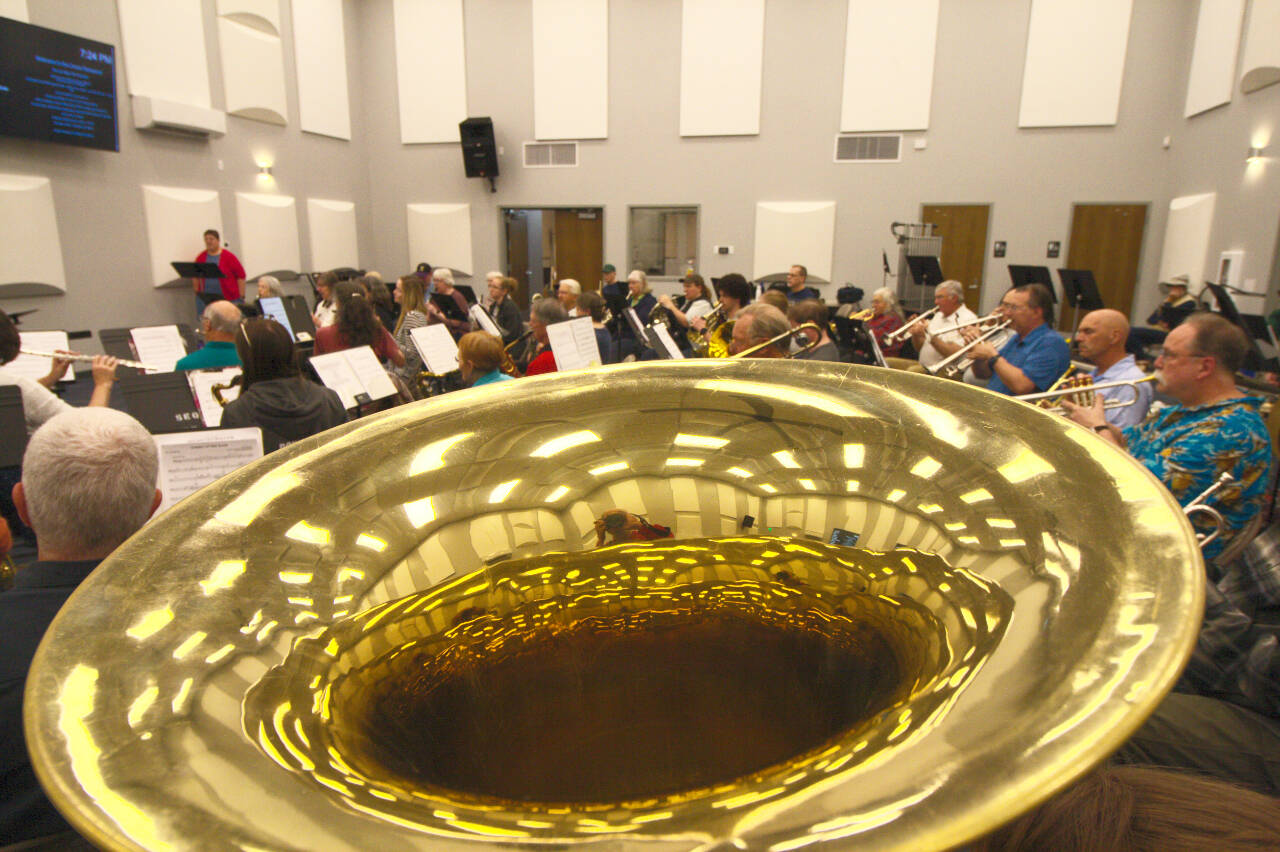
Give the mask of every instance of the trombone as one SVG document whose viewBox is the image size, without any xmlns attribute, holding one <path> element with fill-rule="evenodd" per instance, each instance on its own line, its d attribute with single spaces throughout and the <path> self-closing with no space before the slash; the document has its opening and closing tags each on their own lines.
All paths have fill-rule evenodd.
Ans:
<svg viewBox="0 0 1280 852">
<path fill-rule="evenodd" d="M 1227 526 L 1227 522 L 1221 512 L 1209 506 L 1204 502 L 1212 495 L 1223 487 L 1233 482 L 1234 478 L 1230 472 L 1224 471 L 1214 483 L 1183 508 L 1183 512 L 1189 519 L 1197 513 L 1205 515 L 1215 526 L 1214 532 L 1208 534 L 1194 533 L 1201 548 L 1218 538 Z"/>
<path fill-rule="evenodd" d="M 733 355 L 729 355 L 730 358 L 747 358 L 764 349 L 777 344 L 798 334 L 803 331 L 812 330 L 819 332 L 816 338 L 809 340 L 798 350 L 791 352 L 782 356 L 784 358 L 791 358 L 809 351 L 817 347 L 821 339 L 821 328 L 815 323 L 810 322 L 796 326 L 785 332 Z"/>
<path fill-rule="evenodd" d="M 1098 391 L 1112 388 L 1127 387 L 1133 391 L 1132 397 L 1125 399 L 1104 399 L 1103 409 L 1125 408 L 1136 403 L 1140 397 L 1138 385 L 1147 382 L 1156 380 L 1156 375 L 1152 374 L 1139 379 L 1120 380 L 1070 387 L 1063 387 L 1041 392 L 1015 396 L 1014 398 L 1026 402 L 1035 402 L 1040 400 L 1059 399 L 1077 394 L 1092 394 Z M 1055 413 L 1066 414 L 1065 409 L 1060 405 L 1045 409 Z"/>
<path fill-rule="evenodd" d="M 908 322 L 899 328 L 885 334 L 883 342 L 891 345 L 899 341 L 899 339 L 904 339 L 910 335 L 910 330 L 915 324 L 929 320 L 932 315 L 940 309 L 936 306 L 914 317 Z M 955 330 L 952 328 L 948 328 L 947 331 Z"/>
<path fill-rule="evenodd" d="M 975 359 L 966 357 L 966 353 L 979 343 L 987 341 L 1002 332 L 1012 324 L 1012 320 L 1005 319 L 962 347 L 954 353 L 933 365 L 925 368 L 932 375 L 942 374 L 948 377 L 957 377 L 962 375 Z M 958 328 L 990 321 L 994 318 L 990 315 L 958 326 L 947 328 L 948 333 Z"/>
</svg>

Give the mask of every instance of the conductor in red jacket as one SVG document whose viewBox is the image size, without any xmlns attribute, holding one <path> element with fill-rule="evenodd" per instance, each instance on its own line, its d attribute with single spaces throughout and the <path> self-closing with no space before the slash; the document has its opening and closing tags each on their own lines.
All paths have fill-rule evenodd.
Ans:
<svg viewBox="0 0 1280 852">
<path fill-rule="evenodd" d="M 208 303 L 224 299 L 239 303 L 246 274 L 240 262 L 232 252 L 222 246 L 218 231 L 210 229 L 203 233 L 206 249 L 197 256 L 196 263 L 208 262 L 217 264 L 222 275 L 220 278 L 192 279 L 193 287 L 197 300 L 197 309 L 200 313 Z"/>
</svg>

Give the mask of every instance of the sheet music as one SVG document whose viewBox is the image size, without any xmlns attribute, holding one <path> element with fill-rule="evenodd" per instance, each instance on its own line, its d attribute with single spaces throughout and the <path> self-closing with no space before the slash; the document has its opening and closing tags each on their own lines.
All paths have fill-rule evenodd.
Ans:
<svg viewBox="0 0 1280 852">
<path fill-rule="evenodd" d="M 657 323 L 652 326 L 652 330 L 660 343 L 664 348 L 669 359 L 684 359 L 684 355 L 671 335 L 667 326 L 661 323 Z"/>
<path fill-rule="evenodd" d="M 479 304 L 470 306 L 469 312 L 473 320 L 480 329 L 501 339 L 502 333 L 490 316 Z"/>
<path fill-rule="evenodd" d="M 586 316 L 547 326 L 548 339 L 556 362 L 557 370 L 561 372 L 601 365 L 601 360 L 591 318 Z"/>
<path fill-rule="evenodd" d="M 21 348 L 45 352 L 70 349 L 68 334 L 64 331 L 25 331 L 19 333 Z M 20 354 L 17 358 L 4 366 L 7 371 L 36 380 L 48 375 L 52 367 L 52 358 Z M 68 382 L 76 380 L 73 365 L 61 380 Z"/>
<path fill-rule="evenodd" d="M 162 491 L 162 500 L 157 515 L 192 493 L 264 455 L 262 433 L 259 426 L 233 429 L 178 433 L 153 436 L 159 456 L 159 472 L 157 486 Z"/>
<path fill-rule="evenodd" d="M 359 404 L 358 395 L 367 394 L 372 399 L 381 399 L 395 394 L 396 390 L 369 346 L 362 347 L 311 357 L 310 362 L 323 383 L 338 394 L 345 408 L 356 408 Z"/>
<path fill-rule="evenodd" d="M 258 305 L 264 316 L 273 319 L 289 331 L 292 340 L 295 336 L 281 297 L 263 297 L 258 300 Z"/>
<path fill-rule="evenodd" d="M 129 331 L 140 362 L 156 367 L 158 372 L 170 372 L 174 370 L 176 362 L 187 354 L 184 342 L 176 325 L 159 326 L 134 328 Z"/>
<path fill-rule="evenodd" d="M 437 374 L 444 374 L 459 368 L 457 344 L 443 322 L 431 325 L 418 327 L 410 330 L 410 336 L 428 370 Z"/>
<path fill-rule="evenodd" d="M 234 377 L 240 375 L 242 371 L 240 367 L 229 367 L 221 370 L 193 371 L 188 372 L 187 377 L 201 413 L 204 425 L 209 428 L 219 428 L 223 407 L 217 401 L 212 392 L 213 384 L 228 385 Z M 223 399 L 228 403 L 239 397 L 241 387 L 239 385 L 222 390 Z"/>
</svg>

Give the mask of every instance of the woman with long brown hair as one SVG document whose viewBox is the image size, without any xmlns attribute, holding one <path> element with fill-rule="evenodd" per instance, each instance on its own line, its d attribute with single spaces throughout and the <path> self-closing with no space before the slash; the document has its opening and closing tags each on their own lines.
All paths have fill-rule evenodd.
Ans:
<svg viewBox="0 0 1280 852">
<path fill-rule="evenodd" d="M 410 333 L 414 329 L 428 325 L 424 296 L 423 280 L 419 276 L 411 274 L 398 279 L 392 298 L 399 307 L 399 315 L 394 327 L 394 340 L 405 355 L 405 366 L 394 370 L 410 388 L 417 388 L 417 376 L 423 368 L 423 361 Z"/>
<path fill-rule="evenodd" d="M 405 357 L 394 340 L 378 319 L 357 284 L 351 281 L 345 281 L 337 284 L 337 316 L 335 324 L 317 331 L 315 343 L 315 354 L 319 355 L 367 345 L 371 347 L 380 362 L 389 361 L 398 368 L 403 368 L 406 362 Z"/>
</svg>

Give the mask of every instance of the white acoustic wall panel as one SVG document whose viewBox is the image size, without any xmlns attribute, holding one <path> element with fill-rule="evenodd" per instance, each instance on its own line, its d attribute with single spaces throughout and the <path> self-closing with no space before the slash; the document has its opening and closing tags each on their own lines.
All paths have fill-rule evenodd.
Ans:
<svg viewBox="0 0 1280 852">
<path fill-rule="evenodd" d="M 241 117 L 279 125 L 287 124 L 287 110 L 282 45 L 279 35 L 226 18 L 218 18 L 218 26 L 227 112 Z"/>
<path fill-rule="evenodd" d="M 277 35 L 281 32 L 279 0 L 217 0 L 217 13 L 219 17 L 234 20 L 244 25 Z"/>
<path fill-rule="evenodd" d="M 1023 127 L 1115 125 L 1117 118 L 1133 0 L 1032 0 L 1031 15 L 1026 51 L 1019 123 Z"/>
<path fill-rule="evenodd" d="M 535 139 L 541 140 L 606 138 L 608 131 L 608 0 L 532 0 L 532 25 Z"/>
<path fill-rule="evenodd" d="M 1234 84 L 1234 77 L 1243 20 L 1245 0 L 1200 0 L 1196 32 L 1184 112 L 1184 116 L 1189 117 L 1230 101 Z"/>
<path fill-rule="evenodd" d="M 296 205 L 294 198 L 286 196 L 237 192 L 236 196 L 237 218 L 241 237 L 239 249 L 236 253 L 249 277 L 280 271 L 298 272 L 302 270 Z"/>
<path fill-rule="evenodd" d="M 1208 249 L 1216 198 L 1216 193 L 1205 193 L 1174 198 L 1170 203 L 1159 271 L 1159 280 L 1167 280 L 1171 277 L 1184 274 L 1190 277 L 1189 293 L 1196 295 L 1202 290 L 1208 256 Z"/>
<path fill-rule="evenodd" d="M 353 202 L 335 200 L 307 199 L 307 213 L 308 229 L 311 252 L 310 271 L 322 271 L 342 267 L 360 268 L 359 259 L 355 206 Z"/>
<path fill-rule="evenodd" d="M 0 174 L 0 258 L 0 295 L 13 296 L 65 292 L 66 282 L 56 215 L 50 181 L 46 177 L 5 174 Z"/>
<path fill-rule="evenodd" d="M 474 273 L 474 262 L 472 256 L 470 204 L 440 204 L 418 203 L 407 205 L 409 255 L 408 264 L 411 268 L 421 262 L 427 262 L 434 266 L 443 266 L 470 274 Z"/>
<path fill-rule="evenodd" d="M 401 137 L 403 143 L 460 143 L 459 123 L 467 117 L 463 0 L 395 0 L 393 7 Z"/>
<path fill-rule="evenodd" d="M 925 130 L 929 122 L 939 9 L 939 0 L 849 0 L 845 48 L 843 91 L 840 132 Z"/>
<path fill-rule="evenodd" d="M 764 33 L 764 0 L 683 0 L 682 14 L 680 132 L 684 136 L 746 135 L 759 134 Z"/>
<path fill-rule="evenodd" d="M 758 279 L 764 276 L 787 271 L 792 264 L 805 265 L 810 275 L 829 281 L 832 273 L 836 204 L 833 200 L 814 202 L 758 202 L 756 209 L 753 268 L 752 277 Z"/>
<path fill-rule="evenodd" d="M 343 9 L 342 0 L 294 0 L 291 4 L 299 108 L 300 126 L 303 131 L 349 140 L 351 135 Z"/>
<path fill-rule="evenodd" d="M 150 255 L 153 286 L 158 287 L 175 283 L 187 283 L 185 279 L 179 279 L 169 263 L 176 260 L 191 261 L 204 249 L 202 234 L 207 229 L 217 230 L 225 239 L 228 235 L 222 227 L 221 213 L 218 191 L 143 185 L 142 189 Z M 244 261 L 238 246 L 234 253 Z"/>
<path fill-rule="evenodd" d="M 0 17 L 4 17 L 20 21 L 29 23 L 29 18 L 26 0 L 0 0 Z"/>
<path fill-rule="evenodd" d="M 1250 93 L 1280 81 L 1280 0 L 1251 0 L 1249 18 L 1246 31 L 1241 74 L 1241 90 L 1245 93 Z"/>
<path fill-rule="evenodd" d="M 205 46 L 203 14 L 201 0 L 117 0 L 124 64 L 130 94 L 210 108 L 212 104 Z"/>
</svg>

